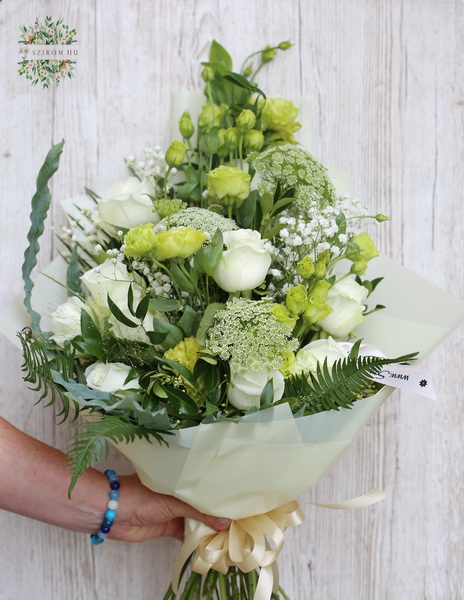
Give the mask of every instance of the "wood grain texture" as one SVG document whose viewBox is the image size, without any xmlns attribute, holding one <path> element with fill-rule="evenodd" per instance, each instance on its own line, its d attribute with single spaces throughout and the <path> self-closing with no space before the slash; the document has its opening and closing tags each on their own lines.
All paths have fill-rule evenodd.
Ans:
<svg viewBox="0 0 464 600">
<path fill-rule="evenodd" d="M 1 309 L 21 290 L 20 271 L 35 176 L 51 143 L 66 138 L 61 168 L 51 183 L 54 200 L 50 223 L 57 228 L 64 222 L 58 200 L 83 193 L 84 185 L 100 191 L 125 174 L 123 157 L 141 151 L 148 144 L 166 145 L 172 91 L 182 88 L 199 89 L 200 60 L 205 60 L 213 37 L 233 52 L 237 66 L 246 55 L 263 45 L 289 39 L 296 44 L 261 73 L 260 82 L 271 96 L 309 96 L 312 104 L 311 152 L 350 183 L 352 191 L 375 211 L 390 215 L 393 220 L 374 231 L 381 250 L 457 296 L 464 297 L 464 205 L 462 201 L 464 152 L 463 0 L 257 0 L 181 0 L 177 2 L 130 0 L 37 1 L 1 0 L 0 7 L 1 78 L 0 83 L 0 221 Z M 349 498 L 378 485 L 390 495 L 381 505 L 353 512 L 341 512 L 306 506 L 307 521 L 289 532 L 280 561 L 283 585 L 294 600 L 457 600 L 461 597 L 462 566 L 464 562 L 462 449 L 464 436 L 462 389 L 463 329 L 456 331 L 425 363 L 434 374 L 438 397 L 436 402 L 397 392 L 364 429 L 352 447 L 320 483 L 303 495 L 302 500 L 334 501 Z M 4 512 L 0 516 L 0 600 L 86 600 L 161 599 L 178 543 L 171 540 L 156 540 L 138 545 L 111 543 L 92 549 L 86 536 L 60 530 Z M 81 52 L 75 79 L 54 90 L 35 89 L 16 74 L 12 50 L 19 36 L 19 27 L 47 14 L 77 28 Z M 69 427 L 56 428 L 52 409 L 31 406 L 36 396 L 21 382 L 19 353 L 1 338 L 2 374 L 0 381 L 1 414 L 28 433 L 64 449 Z M 45 266 L 58 250 L 51 230 L 43 238 L 40 266 Z M 108 462 L 127 473 L 131 467 L 113 452 Z"/>
</svg>

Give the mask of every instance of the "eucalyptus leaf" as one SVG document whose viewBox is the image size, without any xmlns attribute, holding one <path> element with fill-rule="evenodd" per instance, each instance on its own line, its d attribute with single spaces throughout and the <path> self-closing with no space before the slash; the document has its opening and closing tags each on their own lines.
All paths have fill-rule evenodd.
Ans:
<svg viewBox="0 0 464 600">
<path fill-rule="evenodd" d="M 38 175 L 36 185 L 36 191 L 31 202 L 30 227 L 27 238 L 29 244 L 24 253 L 24 259 L 22 267 L 22 274 L 24 285 L 24 304 L 28 313 L 31 318 L 31 326 L 33 331 L 40 333 L 40 314 L 33 310 L 31 302 L 31 295 L 34 284 L 31 278 L 31 274 L 37 264 L 37 255 L 40 249 L 38 241 L 44 231 L 44 223 L 47 216 L 51 201 L 51 195 L 48 183 L 51 178 L 58 169 L 60 156 L 63 150 L 64 138 L 61 142 L 53 146 L 48 153 Z"/>
</svg>

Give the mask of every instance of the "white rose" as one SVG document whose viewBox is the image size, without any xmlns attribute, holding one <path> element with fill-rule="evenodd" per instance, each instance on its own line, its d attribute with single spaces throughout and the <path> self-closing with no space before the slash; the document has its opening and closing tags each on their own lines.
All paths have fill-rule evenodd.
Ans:
<svg viewBox="0 0 464 600">
<path fill-rule="evenodd" d="M 81 315 L 81 311 L 86 308 L 85 303 L 80 300 L 77 296 L 71 296 L 66 302 L 61 304 L 57 308 L 52 314 L 52 323 L 51 327 L 53 333 L 52 338 L 58 345 L 63 345 L 65 341 L 71 340 L 75 337 L 81 334 L 81 327 L 80 323 Z"/>
<path fill-rule="evenodd" d="M 348 353 L 345 349 L 342 344 L 339 344 L 330 337 L 327 339 L 322 339 L 311 342 L 298 351 L 295 357 L 295 362 L 293 366 L 293 374 L 310 371 L 316 373 L 318 364 L 323 364 L 326 359 L 329 369 L 336 361 L 347 357 Z"/>
<path fill-rule="evenodd" d="M 227 250 L 223 252 L 220 263 L 213 276 L 219 287 L 228 292 L 246 291 L 251 290 L 263 283 L 271 264 L 271 256 L 266 247 L 266 240 L 261 239 L 261 235 L 258 231 L 247 229 L 241 229 L 224 233 L 224 240 Z"/>
<path fill-rule="evenodd" d="M 128 229 L 146 223 L 159 223 L 159 217 L 156 212 L 153 212 L 153 203 L 149 196 L 154 194 L 154 189 L 147 179 L 140 180 L 136 177 L 129 177 L 113 184 L 108 190 L 103 198 L 99 201 L 99 210 L 101 218 L 106 222 L 112 225 L 126 228 Z"/>
<path fill-rule="evenodd" d="M 365 320 L 363 313 L 365 309 L 363 303 L 367 297 L 368 291 L 364 286 L 360 285 L 352 278 L 348 277 L 335 284 L 329 291 L 327 301 L 328 304 L 332 307 L 333 311 L 327 318 L 317 323 L 326 331 L 336 338 L 345 338 L 358 326 Z"/>
<path fill-rule="evenodd" d="M 366 356 L 372 356 L 382 358 L 386 358 L 385 354 L 384 354 L 375 346 L 368 344 L 361 344 L 357 355 L 361 357 Z M 346 352 L 350 353 L 352 348 L 354 344 L 350 342 L 339 342 L 339 344 Z"/>
<path fill-rule="evenodd" d="M 271 378 L 273 380 L 274 396 L 274 402 L 278 400 L 283 396 L 284 388 L 284 377 L 278 370 L 271 373 L 259 372 L 250 372 L 244 374 L 240 374 L 232 372 L 230 385 L 228 391 L 228 400 L 234 407 L 240 410 L 247 410 L 252 407 L 260 407 L 260 396 L 265 386 Z"/>
<path fill-rule="evenodd" d="M 88 271 L 81 276 L 81 280 L 85 285 L 96 302 L 103 306 L 108 306 L 107 296 L 110 296 L 113 302 L 123 309 L 127 307 L 129 286 L 135 282 L 139 287 L 143 284 L 131 273 L 129 273 L 125 265 L 118 261 L 115 262 L 111 259 L 107 259 L 104 263 Z M 134 288 L 134 295 L 137 293 Z"/>
<path fill-rule="evenodd" d="M 139 387 L 138 376 L 125 383 L 131 369 L 129 366 L 122 363 L 106 363 L 96 362 L 88 367 L 85 371 L 86 382 L 88 387 L 95 390 L 112 393 L 118 390 L 136 389 Z"/>
</svg>

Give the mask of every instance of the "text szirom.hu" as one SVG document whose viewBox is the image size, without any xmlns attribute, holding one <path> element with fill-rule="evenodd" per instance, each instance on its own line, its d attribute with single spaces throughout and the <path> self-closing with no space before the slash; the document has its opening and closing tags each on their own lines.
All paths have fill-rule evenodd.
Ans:
<svg viewBox="0 0 464 600">
<path fill-rule="evenodd" d="M 27 44 L 19 47 L 19 53 L 22 58 L 28 60 L 45 60 L 49 59 L 52 60 L 61 59 L 76 60 L 79 55 L 79 48 L 75 45 L 41 45 Z"/>
</svg>

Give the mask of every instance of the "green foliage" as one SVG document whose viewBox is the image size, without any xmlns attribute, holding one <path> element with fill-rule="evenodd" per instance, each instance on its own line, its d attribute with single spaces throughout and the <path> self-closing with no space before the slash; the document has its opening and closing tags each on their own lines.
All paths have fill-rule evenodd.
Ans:
<svg viewBox="0 0 464 600">
<path fill-rule="evenodd" d="M 78 416 L 79 406 L 75 400 L 69 398 L 65 390 L 54 379 L 53 372 L 60 372 L 64 378 L 69 379 L 74 377 L 76 368 L 74 352 L 64 350 L 35 335 L 31 329 L 27 328 L 17 333 L 22 346 L 24 361 L 21 368 L 24 374 L 23 380 L 33 385 L 30 389 L 41 394 L 36 404 L 50 396 L 47 406 L 53 405 L 58 398 L 62 404 L 62 410 L 57 414 L 62 417 L 62 422 L 68 419 L 71 407 L 75 408 L 73 420 Z"/>
<path fill-rule="evenodd" d="M 27 237 L 29 244 L 24 254 L 24 259 L 22 267 L 22 273 L 25 293 L 24 304 L 31 318 L 31 327 L 34 332 L 40 333 L 40 314 L 33 310 L 31 303 L 31 295 L 34 284 L 30 276 L 37 263 L 37 255 L 40 249 L 38 241 L 44 231 L 44 224 L 51 201 L 51 194 L 48 186 L 48 182 L 59 167 L 59 160 L 63 149 L 64 141 L 63 140 L 51 148 L 46 157 L 37 177 L 36 190 L 31 202 L 30 227 Z"/>
<path fill-rule="evenodd" d="M 372 381 L 371 377 L 379 372 L 383 366 L 396 363 L 404 363 L 414 359 L 417 353 L 401 356 L 394 359 L 369 356 L 358 357 L 359 342 L 354 347 L 349 357 L 336 361 L 330 370 L 327 364 L 327 360 L 322 364 L 318 363 L 316 374 L 305 372 L 289 378 L 286 382 L 284 396 L 278 403 L 289 402 L 293 412 L 302 411 L 302 414 L 308 415 L 330 410 L 338 410 L 342 408 L 351 408 L 355 401 L 367 396 L 371 395 L 381 389 L 382 385 Z"/>
<path fill-rule="evenodd" d="M 151 437 L 155 438 L 160 444 L 166 443 L 162 436 L 155 432 L 147 430 L 139 425 L 135 425 L 116 416 L 106 415 L 104 419 L 77 426 L 81 431 L 71 438 L 71 443 L 67 451 L 69 466 L 72 470 L 72 477 L 68 492 L 70 496 L 78 478 L 82 474 L 99 459 L 102 453 L 106 456 L 108 450 L 107 439 L 117 442 L 131 443 L 137 438 L 151 442 Z"/>
</svg>

